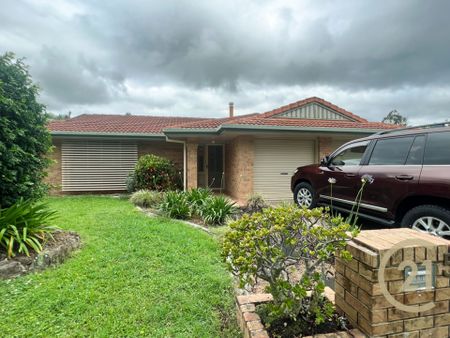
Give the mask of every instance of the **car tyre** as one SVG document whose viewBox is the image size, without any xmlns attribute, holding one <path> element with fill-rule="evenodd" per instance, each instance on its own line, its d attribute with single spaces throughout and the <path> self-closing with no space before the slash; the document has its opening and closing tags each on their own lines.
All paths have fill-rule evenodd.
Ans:
<svg viewBox="0 0 450 338">
<path fill-rule="evenodd" d="M 305 182 L 304 182 L 297 184 L 294 190 L 294 201 L 298 206 L 302 207 L 306 207 L 310 209 L 314 208 L 316 206 L 317 202 L 315 196 L 314 190 L 310 184 Z"/>
<path fill-rule="evenodd" d="M 413 208 L 405 214 L 401 222 L 401 226 L 411 228 L 434 235 L 450 239 L 450 210 L 436 205 L 422 205 Z"/>
</svg>

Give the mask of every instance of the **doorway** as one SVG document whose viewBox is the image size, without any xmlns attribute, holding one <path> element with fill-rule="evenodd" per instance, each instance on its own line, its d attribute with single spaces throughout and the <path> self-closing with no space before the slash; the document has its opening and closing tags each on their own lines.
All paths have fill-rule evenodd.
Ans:
<svg viewBox="0 0 450 338">
<path fill-rule="evenodd" d="M 225 184 L 224 177 L 224 145 L 220 144 L 210 144 L 208 145 L 199 145 L 197 158 L 198 162 L 197 169 L 198 167 L 198 187 L 208 187 L 215 190 L 224 189 Z"/>
</svg>

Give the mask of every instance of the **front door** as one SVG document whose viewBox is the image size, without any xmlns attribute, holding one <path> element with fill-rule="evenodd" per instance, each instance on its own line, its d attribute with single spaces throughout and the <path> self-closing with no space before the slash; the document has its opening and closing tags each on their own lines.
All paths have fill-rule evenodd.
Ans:
<svg viewBox="0 0 450 338">
<path fill-rule="evenodd" d="M 224 187 L 224 152 L 223 145 L 208 145 L 207 156 L 207 162 L 208 182 L 208 186 L 213 189 L 220 189 Z"/>
</svg>

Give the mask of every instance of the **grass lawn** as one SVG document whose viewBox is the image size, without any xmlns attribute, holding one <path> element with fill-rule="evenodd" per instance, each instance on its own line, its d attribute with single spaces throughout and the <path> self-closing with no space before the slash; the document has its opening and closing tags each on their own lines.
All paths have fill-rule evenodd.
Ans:
<svg viewBox="0 0 450 338">
<path fill-rule="evenodd" d="M 82 249 L 62 265 L 37 274 L 28 275 L 9 281 L 0 281 L 0 291 L 2 298 L 0 309 L 0 336 L 98 336 L 133 337 L 140 336 L 163 337 L 239 337 L 235 318 L 230 277 L 221 261 L 218 242 L 205 233 L 178 222 L 161 218 L 149 218 L 138 211 L 127 201 L 108 197 L 76 196 L 76 197 L 49 198 L 50 205 L 59 212 L 59 218 L 53 223 L 63 228 L 78 231 L 84 244 Z"/>
</svg>

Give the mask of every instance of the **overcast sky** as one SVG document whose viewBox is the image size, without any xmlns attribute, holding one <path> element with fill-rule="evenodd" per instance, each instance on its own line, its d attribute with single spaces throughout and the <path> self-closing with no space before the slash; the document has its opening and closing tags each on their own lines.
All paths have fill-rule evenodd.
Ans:
<svg viewBox="0 0 450 338">
<path fill-rule="evenodd" d="M 1 0 L 0 21 L 0 52 L 11 51 L 26 59 L 34 78 L 42 87 L 41 100 L 53 113 L 101 113 L 198 116 L 218 117 L 227 115 L 228 101 L 234 101 L 237 114 L 264 111 L 311 96 L 319 96 L 372 121 L 379 121 L 391 110 L 396 109 L 413 123 L 444 120 L 450 117 L 450 1 L 360 1 L 325 1 L 213 0 L 109 1 Z"/>
</svg>

